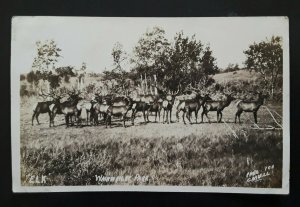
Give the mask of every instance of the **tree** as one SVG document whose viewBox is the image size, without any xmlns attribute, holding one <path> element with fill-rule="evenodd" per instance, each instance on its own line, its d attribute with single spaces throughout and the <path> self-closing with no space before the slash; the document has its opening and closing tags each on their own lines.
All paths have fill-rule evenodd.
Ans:
<svg viewBox="0 0 300 207">
<path fill-rule="evenodd" d="M 259 43 L 254 43 L 250 45 L 248 50 L 244 51 L 246 58 L 245 64 L 247 69 L 251 71 L 253 70 L 260 73 L 266 85 L 267 89 L 271 92 L 271 96 L 273 97 L 277 84 L 280 80 L 279 81 L 279 76 L 283 71 L 283 55 L 282 42 L 282 38 L 277 36 L 276 37 L 272 36 L 271 39 L 267 39 Z"/>
<path fill-rule="evenodd" d="M 131 62 L 135 64 L 134 70 L 140 75 L 144 75 L 146 73 L 148 77 L 153 77 L 151 76 L 156 75 L 158 82 L 162 82 L 164 77 L 163 73 L 169 54 L 168 56 L 169 47 L 170 43 L 168 41 L 165 37 L 165 32 L 162 28 L 158 27 L 153 27 L 152 29 L 148 29 L 139 40 L 133 51 L 134 54 Z"/>
<path fill-rule="evenodd" d="M 55 67 L 55 63 L 59 60 L 57 59 L 62 56 L 60 54 L 61 49 L 57 47 L 57 45 L 54 40 L 47 40 L 44 42 L 38 41 L 36 42 L 37 50 L 37 54 L 32 65 L 33 70 L 38 70 L 42 72 L 49 72 L 49 68 L 51 70 L 50 66 L 52 65 L 52 69 L 56 68 Z"/>
<path fill-rule="evenodd" d="M 111 54 L 113 58 L 113 64 L 114 68 L 110 71 L 106 70 L 102 73 L 104 73 L 104 79 L 109 80 L 115 80 L 117 83 L 117 88 L 113 88 L 114 92 L 119 92 L 127 94 L 128 88 L 129 86 L 127 81 L 127 77 L 128 73 L 124 70 L 122 65 L 127 58 L 127 53 L 124 51 L 122 43 L 116 42 L 112 50 Z"/>
<path fill-rule="evenodd" d="M 212 56 L 212 52 L 209 46 L 208 45 L 205 49 L 204 53 L 201 59 L 202 64 L 202 68 L 203 68 L 205 74 L 209 75 L 213 75 L 219 72 L 217 71 L 219 70 L 216 64 L 216 58 Z"/>
<path fill-rule="evenodd" d="M 61 57 L 60 53 L 61 49 L 57 47 L 57 45 L 54 40 L 47 40 L 44 42 L 38 41 L 36 42 L 37 50 L 37 54 L 35 58 L 34 59 L 32 66 L 33 73 L 32 73 L 30 78 L 34 78 L 32 80 L 36 83 L 41 79 L 45 82 L 47 81 L 49 85 L 48 90 L 50 90 L 50 87 L 58 87 L 60 82 L 59 77 L 54 77 L 55 75 L 51 72 L 55 69 L 55 65 L 58 60 L 59 57 Z M 35 73 L 35 76 L 32 74 Z M 48 67 L 52 66 L 52 68 Z"/>
</svg>

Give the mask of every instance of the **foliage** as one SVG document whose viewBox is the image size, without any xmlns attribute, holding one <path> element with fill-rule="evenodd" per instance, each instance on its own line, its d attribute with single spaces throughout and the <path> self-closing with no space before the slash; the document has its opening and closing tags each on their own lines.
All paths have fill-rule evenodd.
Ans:
<svg viewBox="0 0 300 207">
<path fill-rule="evenodd" d="M 238 64 L 229 63 L 227 67 L 223 70 L 222 69 L 222 73 L 231 72 L 235 71 L 240 70 L 240 68 Z"/>
<path fill-rule="evenodd" d="M 248 50 L 244 51 L 246 58 L 245 64 L 247 69 L 252 70 L 259 72 L 264 80 L 266 87 L 270 92 L 273 97 L 274 93 L 274 90 L 278 90 L 277 84 L 283 71 L 283 55 L 282 42 L 282 38 L 277 36 L 276 37 L 272 36 L 272 38 L 266 40 L 259 43 L 254 43 L 249 46 Z"/>
<path fill-rule="evenodd" d="M 20 77 L 20 81 L 26 80 L 26 76 L 23 74 L 21 74 Z"/>
<path fill-rule="evenodd" d="M 191 37 L 186 36 L 181 32 L 177 33 L 174 38 L 174 40 L 171 44 L 165 37 L 165 31 L 161 28 L 155 27 L 151 30 L 146 32 L 140 39 L 134 49 L 134 57 L 131 61 L 136 65 L 131 71 L 132 75 L 131 76 L 134 80 L 139 81 L 139 77 L 145 74 L 149 77 L 156 76 L 159 84 L 166 90 L 174 91 L 179 89 L 179 85 L 183 91 L 186 86 L 190 84 L 194 87 L 204 87 L 213 82 L 211 77 L 209 75 L 215 74 L 218 70 L 215 61 L 216 60 L 212 55 L 209 45 L 204 50 L 201 42 L 196 40 L 195 35 Z"/>
<path fill-rule="evenodd" d="M 38 41 L 36 42 L 37 50 L 37 54 L 32 65 L 32 67 L 34 70 L 38 70 L 42 72 L 48 72 L 50 65 L 51 67 L 51 64 L 53 69 L 55 67 L 55 63 L 57 62 L 59 57 L 61 57 L 60 53 L 61 49 L 59 48 L 58 47 L 54 40 L 47 40 L 44 42 Z"/>
</svg>

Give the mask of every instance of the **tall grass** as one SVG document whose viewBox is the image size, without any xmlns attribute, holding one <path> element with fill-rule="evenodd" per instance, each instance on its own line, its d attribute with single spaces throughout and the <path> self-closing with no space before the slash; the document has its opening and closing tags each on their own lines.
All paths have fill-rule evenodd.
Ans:
<svg viewBox="0 0 300 207">
<path fill-rule="evenodd" d="M 22 180 L 23 185 L 29 185 L 26 181 L 26 175 L 47 175 L 50 181 L 44 185 L 96 185 L 95 175 L 113 176 L 132 175 L 138 174 L 150 176 L 149 182 L 143 184 L 152 185 L 182 185 L 205 186 L 229 186 L 262 187 L 281 187 L 282 147 L 281 132 L 259 132 L 255 131 L 249 135 L 245 135 L 239 134 L 239 140 L 229 135 L 200 138 L 193 134 L 180 139 L 168 138 L 157 138 L 149 139 L 141 137 L 124 138 L 116 139 L 105 139 L 95 142 L 75 143 L 67 146 L 57 144 L 52 146 L 28 147 L 25 146 L 21 148 Z M 246 173 L 255 170 L 262 170 L 265 166 L 274 164 L 275 168 L 273 174 L 259 182 L 251 183 L 246 183 Z M 247 163 L 247 159 L 252 160 L 251 164 Z M 130 184 L 140 184 L 138 183 L 127 183 Z"/>
</svg>

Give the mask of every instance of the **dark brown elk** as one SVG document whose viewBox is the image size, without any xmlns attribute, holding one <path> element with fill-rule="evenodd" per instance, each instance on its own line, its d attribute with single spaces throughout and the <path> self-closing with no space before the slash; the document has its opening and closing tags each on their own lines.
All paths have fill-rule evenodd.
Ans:
<svg viewBox="0 0 300 207">
<path fill-rule="evenodd" d="M 150 112 L 154 112 L 155 114 L 155 123 L 157 119 L 157 114 L 159 118 L 159 123 L 160 121 L 160 113 L 162 108 L 162 104 L 163 100 L 160 98 L 156 100 L 152 103 L 147 111 L 147 115 L 146 116 L 148 123 L 149 121 L 149 114 Z"/>
<path fill-rule="evenodd" d="M 54 127 L 54 119 L 57 114 L 63 114 L 65 117 L 66 127 L 69 127 L 71 121 L 72 124 L 72 117 L 78 117 L 79 113 L 78 109 L 77 108 L 77 103 L 83 99 L 79 96 L 80 92 L 71 92 L 70 94 L 69 92 L 69 96 L 68 100 L 58 104 L 55 104 L 52 109 L 51 114 L 51 122 Z"/>
<path fill-rule="evenodd" d="M 126 116 L 129 110 L 131 110 L 133 103 L 132 99 L 128 97 L 116 97 L 113 101 L 112 105 L 109 106 L 107 110 L 106 116 L 106 129 L 108 124 L 109 124 L 111 128 L 111 122 L 112 116 L 115 116 L 122 117 L 124 129 L 126 127 L 125 123 L 126 119 Z"/>
<path fill-rule="evenodd" d="M 179 118 L 178 113 L 181 111 L 183 111 L 183 115 L 182 116 L 184 124 L 186 124 L 184 117 L 186 113 L 186 116 L 190 123 L 191 123 L 191 116 L 193 111 L 195 114 L 196 123 L 197 123 L 198 113 L 202 105 L 202 108 L 206 102 L 206 101 L 211 100 L 211 99 L 207 93 L 203 98 L 200 93 L 197 93 L 195 98 L 194 99 L 186 100 L 180 102 L 177 107 L 177 113 L 176 111 L 177 121 Z"/>
<path fill-rule="evenodd" d="M 51 127 L 51 105 L 60 103 L 61 97 L 62 96 L 57 95 L 52 91 L 51 93 L 47 94 L 46 94 L 42 92 L 41 93 L 40 95 L 44 97 L 49 97 L 53 99 L 50 101 L 39 102 L 34 106 L 32 118 L 32 125 L 33 127 L 33 122 L 35 117 L 38 124 L 38 125 L 40 124 L 38 118 L 41 113 L 48 113 L 49 117 L 49 127 Z"/>
<path fill-rule="evenodd" d="M 134 121 L 138 112 L 142 112 L 143 114 L 144 122 L 147 123 L 145 122 L 149 121 L 148 116 L 146 114 L 151 107 L 158 98 L 159 97 L 151 94 L 146 94 L 148 95 L 139 95 L 138 98 L 137 96 L 133 102 L 132 111 L 131 122 L 132 120 L 132 125 L 134 125 Z"/>
<path fill-rule="evenodd" d="M 220 123 L 222 119 L 222 112 L 224 109 L 224 108 L 229 106 L 230 104 L 235 98 L 232 97 L 232 93 L 226 95 L 226 100 L 222 101 L 221 100 L 217 101 L 210 100 L 205 102 L 203 106 L 203 111 L 201 115 L 201 122 L 203 122 L 203 117 L 205 114 L 210 124 L 210 121 L 207 114 L 208 114 L 209 111 L 216 111 L 217 113 L 217 122 L 219 122 Z"/>
<path fill-rule="evenodd" d="M 250 101 L 240 100 L 237 104 L 237 111 L 235 115 L 235 124 L 238 117 L 239 121 L 241 124 L 240 117 L 243 112 L 252 112 L 253 114 L 255 123 L 257 124 L 257 112 L 262 105 L 264 104 L 264 100 L 269 96 L 265 95 L 264 95 L 260 92 L 257 100 L 255 101 Z"/>
</svg>

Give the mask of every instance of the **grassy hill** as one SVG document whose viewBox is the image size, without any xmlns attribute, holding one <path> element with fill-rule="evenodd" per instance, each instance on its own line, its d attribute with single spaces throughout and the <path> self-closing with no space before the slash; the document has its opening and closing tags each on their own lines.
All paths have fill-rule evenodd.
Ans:
<svg viewBox="0 0 300 207">
<path fill-rule="evenodd" d="M 223 73 L 217 74 L 213 76 L 213 77 L 217 83 L 232 82 L 230 81 L 239 80 L 256 80 L 259 76 L 259 74 L 253 71 L 250 73 L 249 71 L 245 70 L 238 70 L 238 71 Z"/>
</svg>

